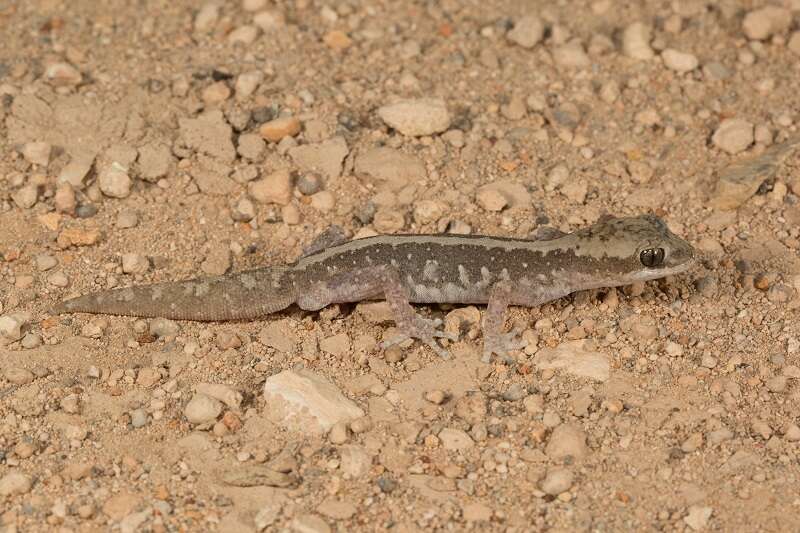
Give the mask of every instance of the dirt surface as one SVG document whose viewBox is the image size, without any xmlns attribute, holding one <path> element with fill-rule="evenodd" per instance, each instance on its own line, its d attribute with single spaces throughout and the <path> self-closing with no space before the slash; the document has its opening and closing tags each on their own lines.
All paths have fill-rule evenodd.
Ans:
<svg viewBox="0 0 800 533">
<path fill-rule="evenodd" d="M 800 157 L 797 152 L 800 22 L 799 1 L 387 1 L 249 0 L 228 2 L 42 0 L 0 2 L 0 527 L 4 531 L 702 531 L 797 531 L 800 527 L 800 258 Z M 67 297 L 117 286 L 211 275 L 292 260 L 323 230 L 338 223 L 350 237 L 393 232 L 460 232 L 525 237 L 544 224 L 569 232 L 607 214 L 631 215 L 655 211 L 702 253 L 702 261 L 688 274 L 635 287 L 577 294 L 537 309 L 512 309 L 506 322 L 527 326 L 515 364 L 481 364 L 480 307 L 420 307 L 462 334 L 447 362 L 417 343 L 383 351 L 375 347 L 394 327 L 382 303 L 332 307 L 313 314 L 294 309 L 253 322 L 207 324 L 104 316 L 47 314 L 51 306 Z M 322 408 L 291 418 L 293 385 L 299 399 Z"/>
</svg>

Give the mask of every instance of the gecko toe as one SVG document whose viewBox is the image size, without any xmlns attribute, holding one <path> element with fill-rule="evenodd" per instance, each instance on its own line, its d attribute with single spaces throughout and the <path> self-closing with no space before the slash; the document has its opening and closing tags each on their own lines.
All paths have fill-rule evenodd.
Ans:
<svg viewBox="0 0 800 533">
<path fill-rule="evenodd" d="M 490 363 L 492 354 L 495 354 L 505 362 L 513 362 L 515 359 L 508 354 L 509 351 L 520 350 L 524 348 L 527 344 L 523 339 L 518 338 L 524 328 L 516 327 L 511 331 L 503 334 L 491 335 L 485 338 L 483 353 L 481 361 L 485 363 Z"/>
<path fill-rule="evenodd" d="M 456 335 L 437 329 L 444 323 L 441 319 L 427 319 L 420 317 L 416 317 L 412 323 L 401 326 L 401 332 L 396 336 L 381 343 L 380 347 L 384 349 L 403 342 L 409 339 L 417 339 L 424 343 L 437 353 L 441 357 L 445 359 L 450 357 L 449 352 L 442 347 L 435 339 L 442 338 L 452 341 L 458 340 Z"/>
</svg>

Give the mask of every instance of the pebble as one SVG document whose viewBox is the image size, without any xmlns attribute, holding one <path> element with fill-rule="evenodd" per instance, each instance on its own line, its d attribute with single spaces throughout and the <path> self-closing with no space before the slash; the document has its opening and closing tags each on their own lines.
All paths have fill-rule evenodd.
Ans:
<svg viewBox="0 0 800 533">
<path fill-rule="evenodd" d="M 634 59 L 643 60 L 648 60 L 653 58 L 655 54 L 650 45 L 652 37 L 652 27 L 641 22 L 636 22 L 627 26 L 623 32 L 622 41 L 622 48 L 625 55 Z"/>
<path fill-rule="evenodd" d="M 745 150 L 754 142 L 754 127 L 752 123 L 742 119 L 731 118 L 722 121 L 712 136 L 712 140 L 713 144 L 722 150 L 732 155 L 736 154 Z"/>
<path fill-rule="evenodd" d="M 253 161 L 260 161 L 264 155 L 266 146 L 263 138 L 259 134 L 249 133 L 244 133 L 238 137 L 237 153 L 246 159 Z"/>
<path fill-rule="evenodd" d="M 38 186 L 32 184 L 28 184 L 15 191 L 12 195 L 12 199 L 19 209 L 31 209 L 38 201 L 39 190 Z"/>
<path fill-rule="evenodd" d="M 338 30 L 333 30 L 326 33 L 323 37 L 323 41 L 327 46 L 333 50 L 341 51 L 346 49 L 352 45 L 352 40 L 345 32 Z"/>
<path fill-rule="evenodd" d="M 766 386 L 769 391 L 775 393 L 781 393 L 785 391 L 788 383 L 787 377 L 780 375 L 771 378 L 766 381 Z"/>
<path fill-rule="evenodd" d="M 335 206 L 335 197 L 331 191 L 320 191 L 310 197 L 311 201 L 311 207 L 318 211 L 325 213 L 326 212 L 330 212 Z"/>
<path fill-rule="evenodd" d="M 194 28 L 196 32 L 206 32 L 212 30 L 217 23 L 219 18 L 219 5 L 213 2 L 208 2 L 199 10 L 194 20 Z"/>
<path fill-rule="evenodd" d="M 59 183 L 56 189 L 54 197 L 54 205 L 57 212 L 72 215 L 74 215 L 77 207 L 77 198 L 73 187 L 69 182 Z"/>
<path fill-rule="evenodd" d="M 249 25 L 244 25 L 235 29 L 229 34 L 227 39 L 230 44 L 242 44 L 248 46 L 252 44 L 258 37 L 261 29 L 257 26 Z"/>
<path fill-rule="evenodd" d="M 502 398 L 506 401 L 517 401 L 524 398 L 528 395 L 526 388 L 519 383 L 514 383 L 503 393 Z"/>
<path fill-rule="evenodd" d="M 323 183 L 322 178 L 318 173 L 304 173 L 298 178 L 296 186 L 299 192 L 304 195 L 312 195 L 320 191 L 322 188 Z"/>
<path fill-rule="evenodd" d="M 438 389 L 432 390 L 425 393 L 424 398 L 428 401 L 436 405 L 440 405 L 444 403 L 448 396 L 444 391 Z"/>
<path fill-rule="evenodd" d="M 197 118 L 189 118 L 183 117 L 178 119 L 181 141 L 189 148 L 212 157 L 220 163 L 229 163 L 235 159 L 236 153 L 233 143 L 233 130 L 231 126 L 226 120 L 223 113 L 217 109 L 205 112 Z"/>
<path fill-rule="evenodd" d="M 665 352 L 671 357 L 679 357 L 683 355 L 684 351 L 683 347 L 679 344 L 673 341 L 668 341 L 665 346 Z"/>
<path fill-rule="evenodd" d="M 348 440 L 348 431 L 347 424 L 342 422 L 334 424 L 328 434 L 328 440 L 333 444 L 340 445 L 346 443 Z"/>
<path fill-rule="evenodd" d="M 150 268 L 150 261 L 148 257 L 140 254 L 132 253 L 126 253 L 122 255 L 121 261 L 122 271 L 126 274 L 141 274 L 147 272 Z"/>
<path fill-rule="evenodd" d="M 571 488 L 574 482 L 574 475 L 571 470 L 564 468 L 557 468 L 549 471 L 540 484 L 540 489 L 548 495 L 555 496 L 567 491 Z"/>
<path fill-rule="evenodd" d="M 239 222 L 248 222 L 256 217 L 256 208 L 252 201 L 245 197 L 238 199 L 231 213 L 232 219 Z"/>
<path fill-rule="evenodd" d="M 751 423 L 751 428 L 754 433 L 759 436 L 764 440 L 768 440 L 772 435 L 772 429 L 767 422 L 758 418 L 754 418 Z"/>
<path fill-rule="evenodd" d="M 201 264 L 201 271 L 210 276 L 220 276 L 228 272 L 232 265 L 231 250 L 227 247 L 220 245 L 212 247 Z"/>
<path fill-rule="evenodd" d="M 253 94 L 264 79 L 264 73 L 259 70 L 252 70 L 243 73 L 238 76 L 235 83 L 235 91 L 237 100 L 244 100 Z"/>
<path fill-rule="evenodd" d="M 21 340 L 21 344 L 23 348 L 28 349 L 33 349 L 38 347 L 43 344 L 43 340 L 41 335 L 37 333 L 30 332 L 25 334 Z"/>
<path fill-rule="evenodd" d="M 133 210 L 129 209 L 125 209 L 119 213 L 116 220 L 116 224 L 117 228 L 122 229 L 128 229 L 133 228 L 137 226 L 139 222 L 139 216 L 137 212 Z"/>
<path fill-rule="evenodd" d="M 287 117 L 281 117 L 262 124 L 259 130 L 260 135 L 266 140 L 272 142 L 278 142 L 287 137 L 293 137 L 300 133 L 301 129 L 301 124 L 299 118 L 292 116 Z"/>
<path fill-rule="evenodd" d="M 256 202 L 264 204 L 273 203 L 280 205 L 286 205 L 290 203 L 292 199 L 293 186 L 291 172 L 287 169 L 282 169 L 276 171 L 257 181 L 251 182 L 248 186 L 248 190 L 249 194 Z"/>
<path fill-rule="evenodd" d="M 749 12 L 745 15 L 742 21 L 742 29 L 748 39 L 755 40 L 763 40 L 768 38 L 777 33 L 785 32 L 790 26 L 792 22 L 792 13 L 787 9 L 774 6 L 767 6 Z"/>
<path fill-rule="evenodd" d="M 662 59 L 667 67 L 679 73 L 685 73 L 695 69 L 700 65 L 697 57 L 692 54 L 682 52 L 669 48 L 664 50 L 661 54 Z"/>
<path fill-rule="evenodd" d="M 450 116 L 445 101 L 439 98 L 420 98 L 404 100 L 378 108 L 378 115 L 388 126 L 407 136 L 426 136 L 446 131 L 450 125 Z"/>
<path fill-rule="evenodd" d="M 582 68 L 587 67 L 592 63 L 579 39 L 573 39 L 566 44 L 555 48 L 553 51 L 553 58 L 556 64 L 563 67 L 574 68 Z"/>
<path fill-rule="evenodd" d="M 201 94 L 201 97 L 204 103 L 208 106 L 213 106 L 218 105 L 230 98 L 231 94 L 231 89 L 225 81 L 218 81 L 204 88 Z"/>
<path fill-rule="evenodd" d="M 330 527 L 323 519 L 316 515 L 312 514 L 303 514 L 294 518 L 291 523 L 291 530 L 296 533 L 329 533 L 332 531 Z"/>
<path fill-rule="evenodd" d="M 465 135 L 463 131 L 459 129 L 452 129 L 442 134 L 442 139 L 449 143 L 452 147 L 457 148 L 462 148 L 465 144 Z"/>
<path fill-rule="evenodd" d="M 470 436 L 465 432 L 459 429 L 451 428 L 444 428 L 439 432 L 438 437 L 441 441 L 443 446 L 446 450 L 456 450 L 454 451 L 466 450 L 474 446 L 474 442 Z"/>
<path fill-rule="evenodd" d="M 344 445 L 339 447 L 339 456 L 341 461 L 340 468 L 343 474 L 347 475 L 354 479 L 366 475 L 370 470 L 372 463 L 372 456 L 368 453 L 364 447 L 357 445 Z"/>
<path fill-rule="evenodd" d="M 198 425 L 213 421 L 221 414 L 224 405 L 218 400 L 204 394 L 196 393 L 186 406 L 184 410 L 184 414 L 186 418 L 190 423 Z"/>
<path fill-rule="evenodd" d="M 345 501 L 325 500 L 317 507 L 317 511 L 323 515 L 335 520 L 347 520 L 356 514 L 357 510 L 356 506 L 349 502 Z"/>
<path fill-rule="evenodd" d="M 345 140 L 341 135 L 313 144 L 307 144 L 290 148 L 288 154 L 299 168 L 304 171 L 318 172 L 324 175 L 329 179 L 337 178 L 341 175 L 343 162 L 349 153 L 349 149 Z"/>
<path fill-rule="evenodd" d="M 705 368 L 712 369 L 717 366 L 718 360 L 714 357 L 710 355 L 706 354 L 701 357 L 700 365 Z"/>
<path fill-rule="evenodd" d="M 800 441 L 800 428 L 797 424 L 791 423 L 786 428 L 784 434 L 784 438 L 789 442 L 796 442 Z"/>
<path fill-rule="evenodd" d="M 544 35 L 545 27 L 543 22 L 538 16 L 532 15 L 527 15 L 516 21 L 513 28 L 506 34 L 506 38 L 512 42 L 525 48 L 532 48 L 541 41 Z"/>
<path fill-rule="evenodd" d="M 84 159 L 72 159 L 68 164 L 63 167 L 56 180 L 58 184 L 68 183 L 75 188 L 82 189 L 84 185 L 83 181 L 90 171 L 93 165 L 93 159 L 88 158 Z"/>
<path fill-rule="evenodd" d="M 22 148 L 22 155 L 28 162 L 45 168 L 49 163 L 52 150 L 51 144 L 43 141 L 27 142 Z"/>
<path fill-rule="evenodd" d="M 494 188 L 481 188 L 476 195 L 476 201 L 484 210 L 492 212 L 497 212 L 501 211 L 508 206 L 508 201 L 504 195 L 498 190 Z"/>
<path fill-rule="evenodd" d="M 55 87 L 74 87 L 81 83 L 82 79 L 81 73 L 73 66 L 68 63 L 62 62 L 58 62 L 47 66 L 44 75 L 44 79 L 49 83 Z"/>
<path fill-rule="evenodd" d="M 22 312 L 18 312 L 0 316 L 0 337 L 9 341 L 16 341 L 22 338 L 24 329 L 31 320 L 31 316 L 27 313 Z"/>
<path fill-rule="evenodd" d="M 16 495 L 27 494 L 31 490 L 33 483 L 31 477 L 21 472 L 13 471 L 0 478 L 0 496 L 4 497 L 8 497 Z"/>
<path fill-rule="evenodd" d="M 426 179 L 427 173 L 424 163 L 415 156 L 387 147 L 378 147 L 359 153 L 355 160 L 354 170 L 357 176 L 372 182 L 379 187 L 384 187 L 394 190 L 399 190 L 410 184 Z"/>
<path fill-rule="evenodd" d="M 6 380 L 15 385 L 24 385 L 30 383 L 35 379 L 35 375 L 31 371 L 24 368 L 11 366 L 7 366 L 4 370 L 3 374 Z"/>
<path fill-rule="evenodd" d="M 160 142 L 152 142 L 143 146 L 138 149 L 138 157 L 137 162 L 138 176 L 148 182 L 154 183 L 167 175 L 173 162 L 173 157 L 169 146 Z"/>
<path fill-rule="evenodd" d="M 569 457 L 579 459 L 587 456 L 589 452 L 589 448 L 586 444 L 586 434 L 581 428 L 573 424 L 562 424 L 554 429 L 551 435 L 545 451 L 548 457 L 552 460 L 557 460 Z"/>
<path fill-rule="evenodd" d="M 684 517 L 684 521 L 693 531 L 700 531 L 706 529 L 709 520 L 713 512 L 712 507 L 706 507 L 693 505 L 689 509 L 688 515 Z"/>
<path fill-rule="evenodd" d="M 51 269 L 55 267 L 58 263 L 57 259 L 53 256 L 49 254 L 38 254 L 35 259 L 36 266 L 39 271 L 46 271 Z"/>
<path fill-rule="evenodd" d="M 241 405 L 243 398 L 242 393 L 225 384 L 203 383 L 195 385 L 195 390 L 198 395 L 205 396 L 219 401 L 223 403 L 227 406 L 233 409 L 238 409 Z"/>
<path fill-rule="evenodd" d="M 491 508 L 479 502 L 474 502 L 472 503 L 464 504 L 462 508 L 462 513 L 463 519 L 467 522 L 489 522 L 493 516 L 493 512 Z"/>
<path fill-rule="evenodd" d="M 703 437 L 701 433 L 695 432 L 690 435 L 681 445 L 681 450 L 685 453 L 691 453 L 701 448 L 703 443 Z"/>
<path fill-rule="evenodd" d="M 282 12 L 265 10 L 258 13 L 253 17 L 253 23 L 266 32 L 274 31 L 276 29 L 280 28 L 285 25 L 285 18 Z"/>
<path fill-rule="evenodd" d="M 355 403 L 343 396 L 337 387 L 325 378 L 313 372 L 305 370 L 294 371 L 286 370 L 268 378 L 264 385 L 264 397 L 270 409 L 280 423 L 286 427 L 306 433 L 319 434 L 329 431 L 336 423 L 359 419 L 365 414 Z"/>
<path fill-rule="evenodd" d="M 59 271 L 51 274 L 47 277 L 47 282 L 54 287 L 65 288 L 69 285 L 69 280 L 64 273 Z"/>
<path fill-rule="evenodd" d="M 144 427 L 147 423 L 148 419 L 146 411 L 143 409 L 139 408 L 131 411 L 130 413 L 131 421 L 131 425 L 135 428 L 139 428 Z"/>
<path fill-rule="evenodd" d="M 127 198 L 130 194 L 132 185 L 132 181 L 128 174 L 127 169 L 118 163 L 115 162 L 110 165 L 101 171 L 97 178 L 99 187 L 104 195 L 114 198 Z"/>
</svg>

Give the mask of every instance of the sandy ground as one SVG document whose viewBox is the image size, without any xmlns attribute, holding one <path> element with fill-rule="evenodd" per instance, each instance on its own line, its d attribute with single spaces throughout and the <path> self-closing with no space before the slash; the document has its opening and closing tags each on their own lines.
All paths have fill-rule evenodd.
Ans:
<svg viewBox="0 0 800 533">
<path fill-rule="evenodd" d="M 800 527 L 800 297 L 800 157 L 797 152 L 800 74 L 800 1 L 385 1 L 251 0 L 220 2 L 10 0 L 0 6 L 0 531 L 797 531 Z M 224 273 L 293 260 L 320 232 L 337 223 L 352 237 L 377 233 L 456 232 L 526 237 L 544 224 L 569 232 L 603 216 L 655 212 L 700 251 L 703 260 L 688 274 L 638 286 L 573 295 L 537 309 L 512 309 L 507 321 L 527 327 L 515 364 L 481 364 L 480 307 L 420 307 L 462 334 L 447 362 L 417 343 L 383 351 L 375 347 L 394 327 L 383 304 L 337 305 L 314 314 L 294 309 L 256 321 L 209 324 L 106 316 L 47 314 L 63 298 L 112 287 Z M 324 415 L 292 417 L 291 380 L 301 384 L 301 400 L 323 403 Z"/>
</svg>

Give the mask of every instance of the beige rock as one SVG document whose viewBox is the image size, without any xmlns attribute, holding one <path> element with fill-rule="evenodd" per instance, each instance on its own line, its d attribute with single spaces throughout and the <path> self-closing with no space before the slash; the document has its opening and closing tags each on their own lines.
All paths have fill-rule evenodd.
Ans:
<svg viewBox="0 0 800 533">
<path fill-rule="evenodd" d="M 450 116 L 444 100 L 436 98 L 421 98 L 401 101 L 381 107 L 378 111 L 379 116 L 387 125 L 408 136 L 419 136 L 430 135 L 446 131 L 450 124 Z"/>
<path fill-rule="evenodd" d="M 263 204 L 272 203 L 280 205 L 286 205 L 290 203 L 292 199 L 292 192 L 293 186 L 291 172 L 287 169 L 280 169 L 268 175 L 261 180 L 249 183 L 248 191 L 251 197 L 256 201 Z"/>
<path fill-rule="evenodd" d="M 299 118 L 292 116 L 287 117 L 281 117 L 265 123 L 259 128 L 259 132 L 264 139 L 271 142 L 278 142 L 287 137 L 293 137 L 300 133 L 301 129 L 301 124 Z"/>
<path fill-rule="evenodd" d="M 357 405 L 343 396 L 336 386 L 323 377 L 307 370 L 295 371 L 288 370 L 272 376 L 266 380 L 264 387 L 264 396 L 267 403 L 267 415 L 274 421 L 288 428 L 310 434 L 321 434 L 329 431 L 334 424 L 348 421 L 363 417 L 364 413 Z"/>
</svg>

